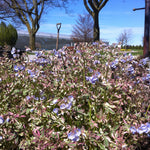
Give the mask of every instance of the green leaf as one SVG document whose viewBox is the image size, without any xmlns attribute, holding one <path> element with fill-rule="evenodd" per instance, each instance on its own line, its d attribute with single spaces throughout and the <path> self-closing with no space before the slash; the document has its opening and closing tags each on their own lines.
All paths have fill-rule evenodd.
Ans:
<svg viewBox="0 0 150 150">
<path fill-rule="evenodd" d="M 20 92 L 20 90 L 19 89 L 15 89 L 13 93 L 14 95 Z"/>
<path fill-rule="evenodd" d="M 29 114 L 31 109 L 26 109 L 26 114 Z"/>
<path fill-rule="evenodd" d="M 110 108 L 105 108 L 107 113 L 115 114 L 115 112 Z"/>
<path fill-rule="evenodd" d="M 121 125 L 116 125 L 113 129 L 116 131 L 120 126 Z"/>
<path fill-rule="evenodd" d="M 23 93 L 24 97 L 25 96 L 28 94 L 28 90 L 24 90 Z"/>
<path fill-rule="evenodd" d="M 104 144 L 107 148 L 109 146 L 109 142 L 105 136 L 104 138 Z"/>
<path fill-rule="evenodd" d="M 105 150 L 105 146 L 101 143 L 99 145 L 101 149 L 101 150 Z"/>
</svg>

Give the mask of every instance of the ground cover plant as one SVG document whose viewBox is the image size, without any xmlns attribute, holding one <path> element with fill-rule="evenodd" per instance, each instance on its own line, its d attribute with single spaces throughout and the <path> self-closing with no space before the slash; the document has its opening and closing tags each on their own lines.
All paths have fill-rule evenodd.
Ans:
<svg viewBox="0 0 150 150">
<path fill-rule="evenodd" d="M 52 150 L 59 149 L 99 149 L 125 149 L 129 150 L 149 147 L 150 131 L 150 74 L 148 64 L 149 58 L 140 59 L 130 54 L 125 54 L 119 55 L 117 49 L 112 49 L 108 47 L 103 47 L 98 43 L 82 43 L 69 50 L 65 47 L 57 51 L 55 49 L 45 56 L 43 51 L 36 54 L 37 58 L 33 61 L 29 61 L 21 59 L 9 59 L 5 57 L 0 57 L 0 149 L 34 149 L 41 150 L 48 149 Z"/>
</svg>

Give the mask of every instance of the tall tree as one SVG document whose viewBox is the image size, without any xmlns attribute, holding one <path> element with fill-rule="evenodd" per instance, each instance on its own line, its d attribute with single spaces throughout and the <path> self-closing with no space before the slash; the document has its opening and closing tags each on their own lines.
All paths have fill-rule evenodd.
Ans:
<svg viewBox="0 0 150 150">
<path fill-rule="evenodd" d="M 3 47 L 6 43 L 7 39 L 7 35 L 8 31 L 6 24 L 3 22 L 1 22 L 0 27 L 0 46 L 2 46 Z"/>
<path fill-rule="evenodd" d="M 10 45 L 11 47 L 15 46 L 16 43 L 18 38 L 18 34 L 16 28 L 14 28 L 10 23 L 7 27 L 8 31 L 8 35 L 6 36 L 8 36 L 7 45 Z"/>
<path fill-rule="evenodd" d="M 47 3 L 48 4 L 52 7 L 62 7 L 66 4 L 68 0 L 62 0 L 58 1 L 50 0 L 0 0 L 2 1 L 9 6 L 10 9 L 14 11 L 18 18 L 21 20 L 22 24 L 26 26 L 29 34 L 29 45 L 32 50 L 36 49 L 35 48 L 35 42 L 36 34 L 40 27 L 40 23 L 41 17 L 43 13 L 44 9 Z"/>
<path fill-rule="evenodd" d="M 93 35 L 94 41 L 99 41 L 100 39 L 100 35 L 99 20 L 99 13 L 101 10 L 106 4 L 109 0 L 84 0 L 84 3 L 85 7 L 89 13 L 93 18 L 94 22 L 93 31 L 94 29 Z"/>
<path fill-rule="evenodd" d="M 39 28 L 40 27 L 39 22 L 41 18 L 42 13 L 44 8 L 44 0 L 32 0 L 34 1 L 28 0 L 3 0 L 10 8 L 14 10 L 16 14 L 23 24 L 26 26 L 29 33 L 30 41 L 29 39 L 29 44 L 31 49 L 35 49 L 35 37 L 37 32 Z"/>
<path fill-rule="evenodd" d="M 83 15 L 79 15 L 77 22 L 76 20 L 76 25 L 73 26 L 72 35 L 71 34 L 72 39 L 76 42 L 88 42 L 92 40 L 93 38 L 93 29 L 92 24 L 93 26 L 93 21 L 91 15 L 89 14 L 85 14 Z"/>
<path fill-rule="evenodd" d="M 130 41 L 132 33 L 132 31 L 130 30 L 125 30 L 121 33 L 120 34 L 117 40 L 117 41 L 122 43 L 120 44 L 123 46 L 125 46 L 125 50 L 127 46 L 129 41 Z"/>
</svg>

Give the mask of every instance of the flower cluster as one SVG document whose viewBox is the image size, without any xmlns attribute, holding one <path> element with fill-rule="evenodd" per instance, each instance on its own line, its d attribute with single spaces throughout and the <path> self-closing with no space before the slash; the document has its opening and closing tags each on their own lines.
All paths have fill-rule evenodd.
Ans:
<svg viewBox="0 0 150 150">
<path fill-rule="evenodd" d="M 125 149 L 137 149 L 136 145 L 140 138 L 150 134 L 150 125 L 149 121 L 150 111 L 150 104 L 149 100 L 150 90 L 149 82 L 150 78 L 148 65 L 149 59 L 140 59 L 130 54 L 121 55 L 118 49 L 109 48 L 97 42 L 92 44 L 85 43 L 76 44 L 74 48 L 70 49 L 66 47 L 58 50 L 42 51 L 36 53 L 36 58 L 31 62 L 20 59 L 12 59 L 0 58 L 0 63 L 1 67 L 0 74 L 0 122 L 0 145 L 4 149 L 63 149 Z M 130 131 L 136 135 L 130 134 L 128 125 L 132 123 L 137 124 L 140 122 L 148 122 L 137 128 L 131 126 Z M 16 74 L 20 76 L 13 79 Z M 5 118 L 9 118 L 9 122 L 7 122 Z"/>
<path fill-rule="evenodd" d="M 62 110 L 66 109 L 69 110 L 70 110 L 74 100 L 73 96 L 68 96 L 68 98 L 63 98 L 62 102 L 63 100 L 63 103 L 61 103 L 60 108 Z M 54 113 L 58 114 L 59 110 L 59 108 L 54 108 L 53 111 Z M 59 101 L 56 99 L 55 100 L 54 99 L 52 103 L 55 104 Z"/>
<path fill-rule="evenodd" d="M 13 47 L 11 51 L 11 53 L 13 56 L 13 58 L 19 58 L 20 57 L 20 53 L 19 55 L 20 51 L 19 48 L 17 51 L 15 47 Z"/>
<path fill-rule="evenodd" d="M 0 124 L 3 124 L 4 122 L 3 116 L 2 118 L 0 115 Z"/>
<path fill-rule="evenodd" d="M 34 71 L 33 71 L 29 69 L 27 71 L 31 78 L 32 77 L 33 78 L 39 76 L 39 71 L 38 70 Z"/>
<path fill-rule="evenodd" d="M 74 130 L 68 133 L 68 139 L 72 140 L 74 142 L 79 141 L 79 137 L 81 134 L 81 130 L 79 129 L 74 129 Z"/>
<path fill-rule="evenodd" d="M 95 84 L 99 79 L 101 75 L 99 72 L 97 72 L 92 76 L 90 77 L 86 76 L 86 80 L 93 84 Z"/>
<path fill-rule="evenodd" d="M 140 124 L 142 125 L 138 128 L 136 128 L 133 126 L 130 127 L 130 131 L 134 134 L 137 133 L 141 134 L 145 133 L 146 134 L 150 137 L 150 123 L 148 122 L 145 124 Z"/>
<path fill-rule="evenodd" d="M 25 70 L 25 66 L 21 65 L 14 65 L 14 71 L 16 72 L 20 71 Z"/>
</svg>

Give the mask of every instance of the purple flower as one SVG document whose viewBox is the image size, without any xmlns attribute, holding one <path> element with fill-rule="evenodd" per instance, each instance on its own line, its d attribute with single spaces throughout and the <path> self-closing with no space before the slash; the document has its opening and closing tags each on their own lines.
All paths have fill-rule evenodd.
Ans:
<svg viewBox="0 0 150 150">
<path fill-rule="evenodd" d="M 9 122 L 10 120 L 10 118 L 8 118 L 7 117 L 6 122 Z"/>
<path fill-rule="evenodd" d="M 126 60 L 124 59 L 119 60 L 123 63 L 126 63 Z"/>
<path fill-rule="evenodd" d="M 55 56 L 59 58 L 61 58 L 61 53 L 60 52 L 55 50 L 54 48 L 52 52 L 54 55 Z"/>
<path fill-rule="evenodd" d="M 53 111 L 54 113 L 58 114 L 59 110 L 59 108 L 54 108 Z"/>
<path fill-rule="evenodd" d="M 142 78 L 143 81 L 150 81 L 150 74 L 147 74 L 147 76 Z"/>
<path fill-rule="evenodd" d="M 66 109 L 70 110 L 72 105 L 72 102 L 67 103 L 69 104 L 64 104 L 64 103 L 60 105 L 60 109 Z"/>
<path fill-rule="evenodd" d="M 73 96 L 68 96 L 69 101 L 72 102 L 73 102 L 74 98 Z"/>
<path fill-rule="evenodd" d="M 149 137 L 150 127 L 150 123 L 147 122 L 146 124 L 141 124 L 141 125 L 137 130 L 134 126 L 130 127 L 130 131 L 134 134 L 137 133 L 141 134 L 146 133 Z"/>
<path fill-rule="evenodd" d="M 30 96 L 26 96 L 26 99 L 29 100 L 32 98 Z"/>
<path fill-rule="evenodd" d="M 44 96 L 40 97 L 40 100 L 45 100 L 46 98 L 47 97 Z"/>
<path fill-rule="evenodd" d="M 94 84 L 98 81 L 98 78 L 95 76 L 93 76 L 90 81 L 93 85 Z"/>
<path fill-rule="evenodd" d="M 127 69 L 128 72 L 127 75 L 134 74 L 135 71 L 133 67 L 131 66 L 133 65 L 129 65 Z"/>
<path fill-rule="evenodd" d="M 19 65 L 20 66 L 14 65 L 14 71 L 16 72 L 21 71 L 25 69 L 25 66 Z"/>
<path fill-rule="evenodd" d="M 130 130 L 134 135 L 137 131 L 137 130 L 134 126 L 132 126 L 131 125 Z"/>
<path fill-rule="evenodd" d="M 110 66 L 112 68 L 110 69 L 114 69 L 118 66 L 116 66 L 119 62 L 119 60 L 118 59 L 114 59 L 116 60 L 112 62 Z"/>
<path fill-rule="evenodd" d="M 94 77 L 95 77 L 99 78 L 101 74 L 98 72 L 97 71 L 94 75 Z"/>
<path fill-rule="evenodd" d="M 20 51 L 20 49 L 18 49 L 17 52 L 18 54 Z"/>
<path fill-rule="evenodd" d="M 19 58 L 20 55 L 18 54 L 13 54 L 13 58 Z"/>
<path fill-rule="evenodd" d="M 68 134 L 68 139 L 72 140 L 74 142 L 79 141 L 79 137 L 81 134 L 81 130 L 79 129 L 77 129 L 69 133 Z"/>
<path fill-rule="evenodd" d="M 91 74 L 93 72 L 93 68 L 92 70 L 89 66 L 88 69 Z"/>
<path fill-rule="evenodd" d="M 33 96 L 34 99 L 38 101 L 39 99 L 39 97 L 37 97 Z"/>
<path fill-rule="evenodd" d="M 95 75 L 91 76 L 93 77 L 87 77 L 86 75 L 86 80 L 92 83 L 93 84 L 94 84 L 98 81 L 98 77 L 99 78 L 101 74 L 98 72 L 96 72 Z"/>
<path fill-rule="evenodd" d="M 4 123 L 4 119 L 0 116 L 0 124 L 3 124 Z"/>
<path fill-rule="evenodd" d="M 58 99 L 54 99 L 52 103 L 55 104 L 58 102 Z"/>
<path fill-rule="evenodd" d="M 66 104 L 66 109 L 70 110 L 72 105 L 72 102 L 68 102 L 70 103 Z"/>
<path fill-rule="evenodd" d="M 92 63 L 95 65 L 100 64 L 100 61 L 98 60 L 96 60 Z"/>
<path fill-rule="evenodd" d="M 142 64 L 138 64 L 139 67 L 143 67 L 143 65 Z"/>
<path fill-rule="evenodd" d="M 60 105 L 60 109 L 65 109 L 66 107 L 66 105 L 64 103 Z"/>
<path fill-rule="evenodd" d="M 29 69 L 27 71 L 29 75 L 30 73 L 30 77 L 35 77 L 37 75 L 38 71 L 34 72 Z"/>
<path fill-rule="evenodd" d="M 15 55 L 16 50 L 14 46 L 11 51 L 12 56 L 14 53 Z"/>
<path fill-rule="evenodd" d="M 42 55 L 42 51 L 37 52 L 35 53 L 36 57 L 41 57 Z"/>
<path fill-rule="evenodd" d="M 131 53 L 128 55 L 128 57 L 127 61 L 132 61 L 133 59 L 133 57 Z"/>
<path fill-rule="evenodd" d="M 97 42 L 93 42 L 92 45 L 97 46 L 100 44 Z"/>
<path fill-rule="evenodd" d="M 150 131 L 150 127 L 149 129 L 148 126 L 144 124 L 140 124 L 142 125 L 137 129 L 137 132 L 140 134 L 144 133 L 148 133 Z"/>
<path fill-rule="evenodd" d="M 101 56 L 101 54 L 99 53 L 95 53 L 94 56 Z"/>
<path fill-rule="evenodd" d="M 30 110 L 31 114 L 34 110 L 34 108 L 30 109 Z"/>
<path fill-rule="evenodd" d="M 93 84 L 95 84 L 95 82 L 99 79 L 97 78 L 96 78 L 92 76 L 93 77 L 86 77 L 86 80 Z"/>
<path fill-rule="evenodd" d="M 146 65 L 148 60 L 149 62 L 150 60 L 147 56 L 147 58 L 141 59 L 140 62 L 141 63 L 144 65 Z"/>
<path fill-rule="evenodd" d="M 44 64 L 51 63 L 51 61 L 47 59 L 43 58 L 37 58 L 39 59 L 35 59 L 35 62 L 40 64 Z"/>
<path fill-rule="evenodd" d="M 82 52 L 80 50 L 76 50 L 76 53 L 80 54 Z"/>
<path fill-rule="evenodd" d="M 127 56 L 127 53 L 124 53 L 123 55 L 124 57 Z"/>
</svg>

